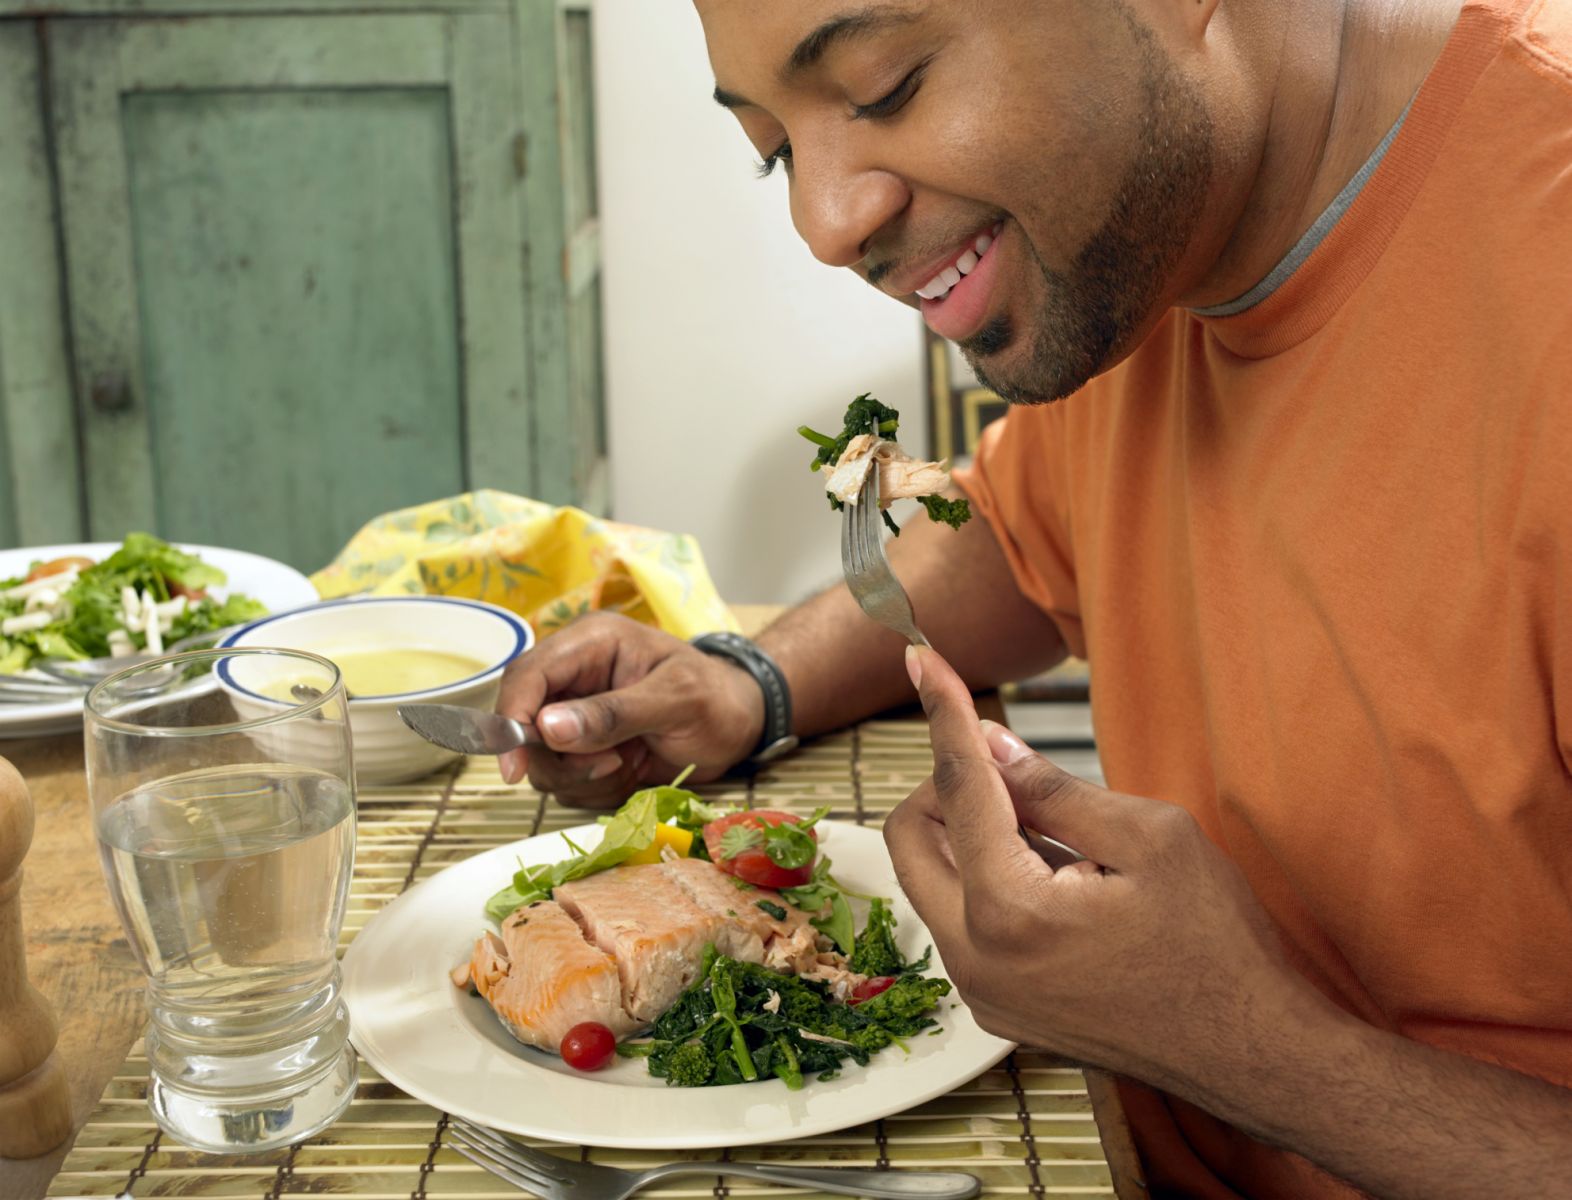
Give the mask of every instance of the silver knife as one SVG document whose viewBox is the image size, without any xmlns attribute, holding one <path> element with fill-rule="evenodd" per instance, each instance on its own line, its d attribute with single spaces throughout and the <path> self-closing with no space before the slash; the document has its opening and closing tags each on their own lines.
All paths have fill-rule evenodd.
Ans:
<svg viewBox="0 0 1572 1200">
<path fill-rule="evenodd" d="M 398 707 L 398 714 L 407 726 L 424 739 L 447 749 L 470 755 L 498 755 L 521 747 L 544 746 L 544 742 L 533 725 L 484 710 L 452 705 L 434 704 L 405 704 Z"/>
</svg>

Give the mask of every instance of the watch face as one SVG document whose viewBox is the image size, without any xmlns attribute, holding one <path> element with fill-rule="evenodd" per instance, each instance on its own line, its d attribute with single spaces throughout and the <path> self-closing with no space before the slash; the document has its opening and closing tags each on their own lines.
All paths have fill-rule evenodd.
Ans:
<svg viewBox="0 0 1572 1200">
<path fill-rule="evenodd" d="M 797 747 L 799 739 L 793 735 L 788 735 L 774 741 L 752 757 L 751 761 L 758 764 L 771 762 L 783 756 Z"/>
</svg>

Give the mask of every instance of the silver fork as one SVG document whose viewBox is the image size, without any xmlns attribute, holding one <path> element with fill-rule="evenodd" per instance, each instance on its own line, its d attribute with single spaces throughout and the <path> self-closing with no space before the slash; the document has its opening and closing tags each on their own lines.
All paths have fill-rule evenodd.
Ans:
<svg viewBox="0 0 1572 1200">
<path fill-rule="evenodd" d="M 637 1173 L 594 1163 L 571 1161 L 521 1144 L 456 1116 L 447 1127 L 458 1153 L 509 1182 L 546 1200 L 622 1200 L 645 1186 L 671 1177 L 689 1175 L 727 1175 L 847 1195 L 874 1197 L 883 1200 L 968 1200 L 980 1191 L 980 1181 L 969 1173 L 953 1172 L 802 1167 L 718 1161 L 676 1161 Z"/>
<path fill-rule="evenodd" d="M 879 472 L 877 462 L 872 462 L 856 503 L 844 505 L 841 538 L 841 556 L 844 575 L 849 589 L 866 615 L 908 639 L 912 644 L 926 647 L 930 644 L 916 625 L 909 597 L 889 565 L 883 546 L 879 498 Z M 881 437 L 876 422 L 873 436 Z"/>
<path fill-rule="evenodd" d="M 866 615 L 921 646 L 930 645 L 916 625 L 909 597 L 890 567 L 884 552 L 879 508 L 879 474 L 877 462 L 872 463 L 856 504 L 847 504 L 843 511 L 841 550 L 843 570 L 849 589 Z M 1077 850 L 1047 836 L 1019 825 L 1019 835 L 1055 871 L 1085 858 Z M 874 437 L 881 436 L 875 423 Z"/>
</svg>

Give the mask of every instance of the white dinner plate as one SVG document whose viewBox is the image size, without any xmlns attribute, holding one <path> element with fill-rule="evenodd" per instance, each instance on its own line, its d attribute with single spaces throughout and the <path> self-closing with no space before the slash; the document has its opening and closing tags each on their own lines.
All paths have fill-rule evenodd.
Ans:
<svg viewBox="0 0 1572 1200">
<path fill-rule="evenodd" d="M 226 585 L 209 589 L 216 600 L 222 600 L 231 594 L 245 594 L 261 602 L 272 613 L 315 603 L 320 597 L 305 575 L 283 563 L 248 552 L 178 542 L 181 547 L 227 575 Z M 28 704 L 0 704 L 0 740 L 68 732 L 81 726 L 81 699 Z M 104 542 L 27 547 L 0 551 L 0 581 L 25 574 L 32 563 L 67 556 L 83 556 L 100 562 L 120 548 L 120 543 Z"/>
<path fill-rule="evenodd" d="M 468 958 L 475 938 L 487 927 L 483 903 L 510 880 L 519 859 L 527 866 L 558 860 L 572 853 L 560 835 L 552 833 L 502 846 L 449 867 L 392 901 L 358 933 L 344 956 L 343 975 L 354 1046 L 386 1079 L 432 1107 L 502 1131 L 568 1143 L 643 1149 L 698 1149 L 772 1142 L 824 1133 L 875 1120 L 945 1094 L 997 1064 L 1014 1046 L 982 1031 L 953 991 L 933 1014 L 942 1033 L 910 1039 L 910 1055 L 888 1046 L 864 1068 L 846 1060 L 839 1078 L 790 1091 L 779 1079 L 717 1087 L 676 1088 L 648 1075 L 645 1059 L 619 1059 L 597 1073 L 577 1073 L 555 1056 L 521 1045 L 507 1034 L 485 1001 L 453 986 L 447 972 Z M 928 932 L 899 890 L 882 837 L 874 830 L 825 820 L 818 827 L 836 877 L 852 891 L 893 897 L 899 947 L 911 959 L 930 944 Z M 586 848 L 598 841 L 601 826 L 590 824 L 565 831 L 577 845 Z M 859 929 L 865 906 L 853 902 Z M 935 952 L 932 974 L 944 974 Z"/>
</svg>

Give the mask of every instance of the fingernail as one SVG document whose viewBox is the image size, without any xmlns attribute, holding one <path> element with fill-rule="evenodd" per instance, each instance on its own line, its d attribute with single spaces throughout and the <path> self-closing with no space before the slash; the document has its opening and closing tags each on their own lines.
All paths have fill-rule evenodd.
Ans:
<svg viewBox="0 0 1572 1200">
<path fill-rule="evenodd" d="M 516 784 L 523 775 L 519 765 L 519 756 L 516 751 L 510 751 L 498 757 L 499 772 L 505 784 L 511 785 Z"/>
<path fill-rule="evenodd" d="M 619 756 L 613 755 L 599 761 L 591 768 L 586 777 L 587 781 L 597 781 L 615 773 L 620 769 L 621 761 Z"/>
<path fill-rule="evenodd" d="M 550 742 L 560 744 L 572 743 L 582 736 L 584 728 L 582 716 L 574 709 L 567 707 L 550 707 L 545 709 L 538 715 L 537 726 Z"/>
<path fill-rule="evenodd" d="M 905 652 L 905 660 L 908 673 L 914 688 L 921 689 L 922 667 L 919 649 L 916 645 L 908 645 Z"/>
<path fill-rule="evenodd" d="M 982 725 L 991 754 L 999 765 L 1007 766 L 1033 754 L 1031 748 L 1015 734 L 1003 726 L 990 720 L 983 720 Z"/>
</svg>

